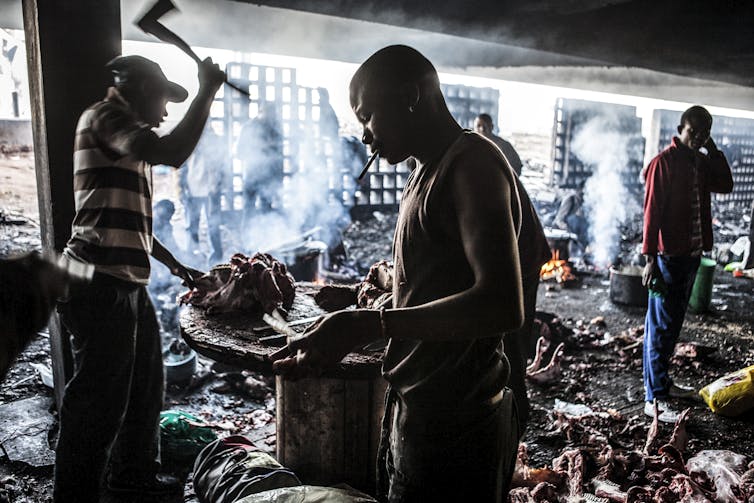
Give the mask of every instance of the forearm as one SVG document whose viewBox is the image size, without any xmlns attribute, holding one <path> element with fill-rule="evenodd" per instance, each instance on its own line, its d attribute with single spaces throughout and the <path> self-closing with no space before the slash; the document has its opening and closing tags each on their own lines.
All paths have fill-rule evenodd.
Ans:
<svg viewBox="0 0 754 503">
<path fill-rule="evenodd" d="M 730 193 L 733 189 L 734 184 L 731 169 L 723 153 L 718 150 L 711 150 L 705 164 L 707 169 L 709 184 L 710 191 L 718 193 Z"/>
<path fill-rule="evenodd" d="M 658 250 L 659 240 L 659 231 L 665 204 L 666 196 L 664 179 L 658 171 L 659 170 L 651 165 L 647 173 L 646 190 L 644 204 L 642 254 L 656 254 Z"/>
<path fill-rule="evenodd" d="M 659 229 L 653 225 L 651 226 L 647 224 L 645 219 L 642 243 L 642 254 L 646 256 L 649 255 L 656 255 L 658 250 L 659 238 Z"/>
<path fill-rule="evenodd" d="M 151 256 L 163 264 L 173 273 L 180 264 L 172 254 L 157 238 L 153 238 L 153 243 Z"/>
<path fill-rule="evenodd" d="M 383 312 L 383 336 L 398 339 L 414 339 L 430 341 L 459 340 L 493 336 L 520 328 L 523 321 L 523 306 L 520 282 L 507 295 L 503 292 L 485 292 L 473 288 L 462 292 L 415 307 L 390 309 Z"/>
<path fill-rule="evenodd" d="M 158 139 L 153 146 L 144 153 L 144 159 L 153 164 L 163 164 L 177 167 L 181 167 L 192 153 L 202 134 L 205 123 L 208 117 L 214 94 L 211 89 L 200 87 L 199 92 L 182 119 L 170 133 Z"/>
</svg>

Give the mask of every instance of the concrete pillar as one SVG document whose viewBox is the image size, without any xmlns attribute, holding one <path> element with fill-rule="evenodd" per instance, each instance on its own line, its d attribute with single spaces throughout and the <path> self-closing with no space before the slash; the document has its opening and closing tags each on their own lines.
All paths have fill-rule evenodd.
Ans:
<svg viewBox="0 0 754 503">
<path fill-rule="evenodd" d="M 73 194 L 73 147 L 75 127 L 80 114 L 85 108 L 103 97 L 111 79 L 104 64 L 121 52 L 120 0 L 83 0 L 69 1 L 23 0 L 23 15 L 27 53 L 31 108 L 42 245 L 45 250 L 61 251 L 70 235 L 72 219 L 74 215 Z M 62 330 L 57 316 L 53 315 L 50 325 L 50 334 L 56 402 L 60 405 L 66 378 L 70 377 L 72 368 L 69 336 Z"/>
</svg>

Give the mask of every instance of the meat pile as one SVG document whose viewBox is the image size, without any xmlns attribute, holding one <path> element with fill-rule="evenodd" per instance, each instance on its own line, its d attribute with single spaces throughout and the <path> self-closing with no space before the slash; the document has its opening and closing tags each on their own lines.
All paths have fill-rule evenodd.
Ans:
<svg viewBox="0 0 754 503">
<path fill-rule="evenodd" d="M 219 313 L 239 311 L 262 314 L 262 312 L 272 314 L 275 310 L 286 311 L 292 306 L 295 295 L 295 287 L 294 278 L 289 274 L 285 265 L 268 254 L 257 253 L 251 257 L 236 252 L 230 259 L 230 263 L 213 268 L 209 273 L 196 280 L 194 288 L 179 297 L 180 303 L 205 308 L 208 313 Z"/>
<path fill-rule="evenodd" d="M 544 356 L 550 343 L 543 337 L 539 337 L 537 342 L 535 355 L 533 361 L 526 368 L 526 378 L 530 381 L 540 384 L 546 384 L 558 380 L 561 374 L 561 364 L 564 354 L 565 343 L 561 342 L 554 350 L 549 363 L 543 367 L 542 364 Z"/>
<path fill-rule="evenodd" d="M 746 503 L 754 501 L 754 462 L 747 463 L 745 456 L 724 450 L 705 450 L 684 461 L 684 453 L 688 439 L 685 426 L 688 416 L 688 409 L 675 425 L 669 441 L 659 442 L 657 414 L 649 429 L 643 450 L 619 447 L 614 439 L 601 434 L 593 427 L 583 423 L 597 424 L 600 414 L 609 422 L 617 419 L 604 413 L 592 413 L 581 416 L 569 416 L 559 413 L 556 423 L 560 423 L 560 428 L 574 431 L 582 425 L 581 432 L 591 437 L 585 442 L 588 447 L 567 448 L 552 463 L 552 467 L 534 468 L 528 466 L 528 457 L 525 444 L 520 445 L 509 501 L 515 503 L 526 503 L 579 501 L 612 503 L 652 502 L 659 503 Z"/>
<path fill-rule="evenodd" d="M 353 305 L 363 309 L 376 309 L 384 307 L 389 307 L 392 299 L 393 279 L 393 263 L 383 260 L 373 264 L 363 281 L 356 285 L 327 285 L 321 288 L 315 297 L 316 303 L 325 310 L 330 312 L 346 308 Z"/>
<path fill-rule="evenodd" d="M 372 309 L 382 307 L 390 301 L 393 289 L 393 283 L 394 267 L 392 263 L 384 260 L 373 264 L 364 280 L 360 285 L 357 295 L 357 306 L 360 308 Z"/>
</svg>

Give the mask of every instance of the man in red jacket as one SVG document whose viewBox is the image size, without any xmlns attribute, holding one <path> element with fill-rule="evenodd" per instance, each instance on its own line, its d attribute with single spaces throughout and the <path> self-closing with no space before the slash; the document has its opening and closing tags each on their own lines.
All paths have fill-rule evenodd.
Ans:
<svg viewBox="0 0 754 503">
<path fill-rule="evenodd" d="M 712 249 L 712 233 L 710 199 L 710 192 L 729 193 L 733 188 L 733 179 L 727 160 L 710 136 L 712 117 L 706 109 L 700 106 L 694 106 L 683 112 L 678 130 L 679 136 L 673 138 L 672 144 L 653 159 L 643 173 L 646 182 L 644 208 L 643 253 L 646 259 L 643 283 L 661 294 L 650 295 L 645 323 L 643 366 L 645 393 L 645 414 L 654 415 L 653 400 L 658 403 L 660 421 L 675 422 L 680 413 L 667 402 L 667 398 L 689 398 L 695 395 L 695 390 L 674 384 L 668 373 L 670 358 L 679 335 L 702 252 Z"/>
</svg>

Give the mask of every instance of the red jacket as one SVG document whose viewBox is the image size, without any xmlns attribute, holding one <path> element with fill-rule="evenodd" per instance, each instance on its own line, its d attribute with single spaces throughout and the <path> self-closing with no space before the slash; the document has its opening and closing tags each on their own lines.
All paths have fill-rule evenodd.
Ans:
<svg viewBox="0 0 754 503">
<path fill-rule="evenodd" d="M 674 137 L 671 145 L 655 157 L 644 170 L 645 187 L 643 243 L 643 254 L 687 255 L 691 252 L 692 198 L 693 192 L 691 170 L 696 163 L 698 171 L 703 248 L 707 251 L 711 250 L 713 241 L 710 202 L 710 192 L 729 193 L 733 188 L 733 181 L 731 171 L 725 156 L 719 151 L 714 152 L 709 156 L 704 156 L 683 145 L 678 138 Z"/>
</svg>

